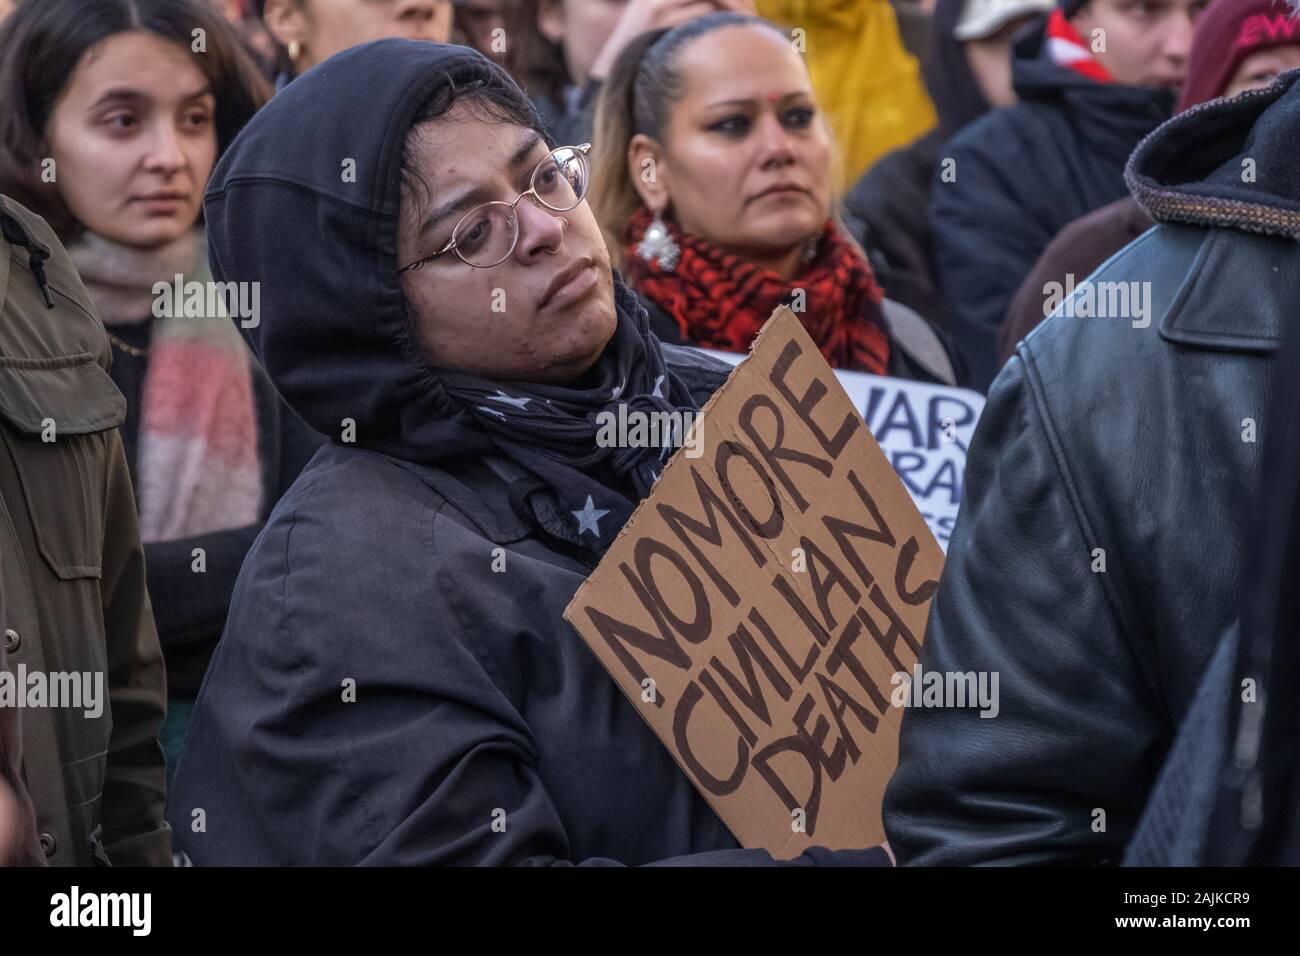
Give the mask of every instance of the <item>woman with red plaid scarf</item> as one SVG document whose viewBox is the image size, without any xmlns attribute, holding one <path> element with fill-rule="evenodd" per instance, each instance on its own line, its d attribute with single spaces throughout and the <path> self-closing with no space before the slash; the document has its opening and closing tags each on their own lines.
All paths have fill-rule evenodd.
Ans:
<svg viewBox="0 0 1300 956">
<path fill-rule="evenodd" d="M 832 213 L 834 150 L 828 128 L 819 113 L 806 66 L 783 31 L 761 18 L 726 13 L 703 16 L 672 29 L 648 32 L 629 44 L 613 67 L 598 106 L 592 204 L 617 263 L 643 300 L 661 340 L 743 353 L 776 306 L 790 305 L 833 367 L 955 384 L 964 371 L 940 335 L 912 311 L 885 300 L 862 250 L 845 235 Z"/>
</svg>

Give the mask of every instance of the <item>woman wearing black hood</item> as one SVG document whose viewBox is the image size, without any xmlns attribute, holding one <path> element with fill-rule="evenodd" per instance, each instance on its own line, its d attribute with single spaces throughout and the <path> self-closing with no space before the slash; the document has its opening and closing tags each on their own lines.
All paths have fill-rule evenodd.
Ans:
<svg viewBox="0 0 1300 956">
<path fill-rule="evenodd" d="M 593 655 L 562 619 L 562 610 L 657 476 L 660 450 L 598 447 L 595 414 L 625 401 L 633 410 L 694 409 L 723 378 L 718 366 L 685 350 L 661 349 L 634 297 L 611 270 L 598 227 L 584 202 L 587 163 L 581 146 L 550 150 L 534 108 L 499 66 L 465 48 L 389 39 L 341 53 L 288 86 L 254 120 L 222 159 L 205 201 L 213 272 L 220 280 L 261 282 L 263 320 L 245 333 L 286 400 L 334 442 L 320 451 L 278 506 L 243 567 L 226 630 L 199 698 L 186 757 L 178 769 L 169 812 L 182 846 L 197 864 L 488 864 L 593 862 L 772 863 L 764 851 L 738 849 L 735 840 Z M 811 850 L 796 862 L 883 863 L 884 852 Z"/>
</svg>

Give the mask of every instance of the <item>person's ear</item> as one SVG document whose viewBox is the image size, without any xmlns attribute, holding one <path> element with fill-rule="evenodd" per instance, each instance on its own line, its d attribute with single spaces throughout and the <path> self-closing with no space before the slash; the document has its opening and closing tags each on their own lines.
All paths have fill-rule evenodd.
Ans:
<svg viewBox="0 0 1300 956">
<path fill-rule="evenodd" d="M 629 175 L 644 205 L 654 213 L 661 213 L 667 210 L 671 199 L 663 150 L 658 142 L 645 134 L 635 134 L 629 142 L 627 158 Z"/>
<path fill-rule="evenodd" d="M 298 49 L 305 48 L 308 31 L 308 25 L 305 11 L 298 0 L 266 0 L 263 15 L 263 22 L 269 34 L 283 47 L 291 49 L 291 44 L 298 43 Z"/>
<path fill-rule="evenodd" d="M 536 20 L 536 26 L 542 36 L 554 43 L 562 43 L 564 38 L 563 0 L 540 0 L 537 7 Z"/>
</svg>

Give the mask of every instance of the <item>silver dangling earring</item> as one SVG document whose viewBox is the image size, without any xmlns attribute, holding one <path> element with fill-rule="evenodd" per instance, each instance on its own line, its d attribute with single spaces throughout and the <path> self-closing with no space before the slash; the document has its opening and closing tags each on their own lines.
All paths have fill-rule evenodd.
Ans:
<svg viewBox="0 0 1300 956">
<path fill-rule="evenodd" d="M 663 271 L 672 272 L 679 260 L 680 248 L 673 239 L 664 221 L 661 213 L 656 212 L 642 239 L 636 247 L 637 256 L 652 264 L 658 259 L 658 265 Z"/>
</svg>

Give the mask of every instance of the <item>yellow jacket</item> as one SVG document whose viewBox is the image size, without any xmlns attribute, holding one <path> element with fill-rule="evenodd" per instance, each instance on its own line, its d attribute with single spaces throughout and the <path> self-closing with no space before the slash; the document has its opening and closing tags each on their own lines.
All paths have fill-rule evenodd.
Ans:
<svg viewBox="0 0 1300 956">
<path fill-rule="evenodd" d="M 887 0 L 756 0 L 760 15 L 789 29 L 802 29 L 805 57 L 820 108 L 825 111 L 835 135 L 842 160 L 843 189 L 855 182 L 877 158 L 889 151 L 908 144 L 935 125 L 936 115 L 921 79 L 919 63 L 902 45 L 893 8 Z"/>
</svg>

